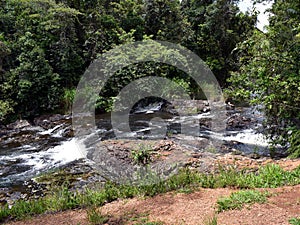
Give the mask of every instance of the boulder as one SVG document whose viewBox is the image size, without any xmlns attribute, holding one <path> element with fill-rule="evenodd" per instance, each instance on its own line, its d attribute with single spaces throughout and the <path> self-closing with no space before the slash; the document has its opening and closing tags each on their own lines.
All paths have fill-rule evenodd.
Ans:
<svg viewBox="0 0 300 225">
<path fill-rule="evenodd" d="M 20 129 L 27 128 L 25 127 L 29 127 L 32 125 L 26 120 L 18 120 L 12 123 L 7 125 L 6 127 L 9 129 L 15 130 Z"/>
<path fill-rule="evenodd" d="M 58 124 L 62 120 L 66 118 L 63 115 L 59 114 L 51 114 L 49 115 L 43 115 L 36 118 L 33 121 L 36 126 L 39 126 L 45 129 L 49 129 L 52 128 Z"/>
</svg>

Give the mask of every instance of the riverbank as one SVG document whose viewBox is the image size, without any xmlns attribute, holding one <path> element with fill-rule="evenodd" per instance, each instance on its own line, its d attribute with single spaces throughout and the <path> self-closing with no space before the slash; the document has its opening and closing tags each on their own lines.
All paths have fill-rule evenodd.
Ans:
<svg viewBox="0 0 300 225">
<path fill-rule="evenodd" d="M 251 225 L 255 224 L 260 225 L 266 224 L 271 225 L 289 225 L 291 220 L 300 216 L 299 202 L 300 190 L 300 185 L 290 187 L 284 187 L 273 189 L 267 189 L 273 195 L 268 198 L 266 203 L 260 204 L 246 205 L 240 210 L 232 210 L 216 213 L 217 202 L 219 198 L 229 195 L 237 190 L 228 188 L 214 189 L 200 189 L 192 193 L 187 193 L 172 192 L 160 195 L 150 198 L 136 198 L 123 200 L 119 200 L 109 203 L 102 207 L 97 208 L 97 212 L 101 215 L 105 222 L 100 224 L 149 224 L 156 225 L 160 224 L 168 225 L 187 224 L 185 225 L 206 224 L 241 225 Z M 52 214 L 48 214 L 21 221 L 7 223 L 7 225 L 17 225 L 54 224 L 58 225 L 69 224 L 76 224 L 85 225 L 92 224 L 89 218 L 90 212 L 85 209 L 78 209 Z"/>
<path fill-rule="evenodd" d="M 164 138 L 151 140 L 146 138 L 152 128 L 151 123 L 154 114 L 136 115 L 130 135 L 136 138 L 118 139 L 112 137 L 113 132 L 110 125 L 109 115 L 101 115 L 97 120 L 98 129 L 96 133 L 85 138 L 83 143 L 87 150 L 87 158 L 77 158 L 76 144 L 78 140 L 73 137 L 70 121 L 70 117 L 57 115 L 46 117 L 37 118 L 33 124 L 24 122 L 13 124 L 12 128 L 7 127 L 6 132 L 1 138 L 1 143 L 5 150 L 2 156 L 4 165 L 2 177 L 3 181 L 18 181 L 20 186 L 8 186 L 1 189 L 0 198 L 3 204 L 8 203 L 1 211 L 0 216 L 3 221 L 14 219 L 22 219 L 27 216 L 34 216 L 38 214 L 60 215 L 59 211 L 82 209 L 90 220 L 102 218 L 102 214 L 98 216 L 98 207 L 104 206 L 111 202 L 127 199 L 154 196 L 166 193 L 198 193 L 201 188 L 218 190 L 223 187 L 232 191 L 247 188 L 275 187 L 300 184 L 300 160 L 284 158 L 280 155 L 272 159 L 265 140 L 261 138 L 261 134 L 255 132 L 254 128 L 260 127 L 261 118 L 250 109 L 245 110 L 235 110 L 228 112 L 227 129 L 219 136 L 209 130 L 210 120 L 207 113 L 198 114 L 200 129 L 200 136 L 190 136 L 186 134 L 177 133 L 178 125 L 173 117 L 165 120 L 168 124 L 168 131 Z M 147 173 L 144 180 L 137 180 L 140 185 L 118 186 L 113 183 L 125 184 L 129 181 L 135 181 L 136 176 L 126 176 L 138 172 L 148 171 L 149 167 L 156 173 Z M 184 116 L 181 122 L 189 121 L 194 116 Z M 121 215 L 112 215 L 108 213 L 109 217 L 113 221 Z M 77 211 L 71 211 L 77 219 Z M 155 180 L 148 179 L 148 175 Z M 111 222 L 108 224 L 119 224 Z"/>
<path fill-rule="evenodd" d="M 189 115 L 180 117 L 159 112 L 148 114 L 137 113 L 129 116 L 133 118 L 132 131 L 128 133 L 131 139 L 116 139 L 111 125 L 110 114 L 99 115 L 96 119 L 97 129 L 95 133 L 88 136 L 82 143 L 85 147 L 89 148 L 86 153 L 88 157 L 92 162 L 82 157 L 77 148 L 77 139 L 73 137 L 73 133 L 70 115 L 44 115 L 31 121 L 17 121 L 1 130 L 0 139 L 0 148 L 2 149 L 0 157 L 0 203 L 12 205 L 16 200 L 25 200 L 36 199 L 45 195 L 53 184 L 59 186 L 65 181 L 69 182 L 72 191 L 81 190 L 88 188 L 98 182 L 104 183 L 108 180 L 119 182 L 121 178 L 128 177 L 124 172 L 130 173 L 135 171 L 137 166 L 149 163 L 165 178 L 169 177 L 181 168 L 188 168 L 203 173 L 214 173 L 220 165 L 224 166 L 231 165 L 238 169 L 247 166 L 261 166 L 271 163 L 284 164 L 285 160 L 280 154 L 276 159 L 270 157 L 270 152 L 267 144 L 261 133 L 257 133 L 261 125 L 262 115 L 254 109 L 246 108 L 237 108 L 227 110 L 226 130 L 218 135 L 209 129 L 211 120 L 209 112 L 202 112 L 196 115 L 196 119 L 199 120 L 200 131 L 199 136 L 191 136 L 177 132 L 181 123 L 189 122 L 190 119 L 195 119 L 195 115 Z M 152 140 L 146 139 L 156 127 L 152 127 L 151 122 L 154 116 L 164 116 L 168 130 L 165 137 L 158 140 Z M 49 174 L 47 178 L 38 180 L 34 177 Z"/>
<path fill-rule="evenodd" d="M 10 225 L 33 224 L 122 224 L 226 224 L 268 224 L 272 225 L 283 224 L 293 224 L 288 221 L 296 220 L 300 215 L 300 210 L 299 206 L 300 202 L 300 169 L 299 160 L 291 162 L 288 159 L 285 163 L 281 162 L 285 170 L 280 169 L 280 167 L 273 164 L 263 167 L 243 167 L 244 171 L 249 171 L 246 173 L 237 172 L 237 169 L 231 170 L 225 170 L 215 175 L 210 175 L 200 176 L 193 173 L 184 173 L 172 181 L 164 182 L 163 186 L 155 184 L 152 188 L 136 189 L 132 187 L 128 189 L 111 189 L 107 193 L 115 193 L 112 200 L 102 201 L 98 198 L 102 194 L 94 195 L 94 204 L 83 207 L 79 205 L 73 205 L 74 209 L 61 212 L 61 210 L 54 212 L 49 211 L 45 214 L 36 216 L 18 221 L 5 223 Z M 267 200 L 262 203 L 251 202 L 246 198 L 240 209 L 223 210 L 219 211 L 220 199 L 225 197 L 229 197 L 234 193 L 249 192 L 246 190 L 254 190 L 263 193 L 268 190 Z M 170 189 L 163 189 L 163 187 L 169 187 L 174 181 L 178 183 Z M 74 199 L 69 199 L 68 202 L 77 202 L 75 196 L 71 195 Z M 262 186 L 275 188 L 253 188 Z M 287 184 L 295 186 L 281 186 Z M 254 168 L 256 172 L 251 172 Z M 290 170 L 295 167 L 297 169 Z"/>
<path fill-rule="evenodd" d="M 9 224 L 105 224 L 98 221 L 104 221 L 108 224 L 148 224 L 144 221 L 157 221 L 149 224 L 207 224 L 202 221 L 211 219 L 218 220 L 220 224 L 289 224 L 289 219 L 300 217 L 299 207 L 300 181 L 300 160 L 279 161 L 284 169 L 272 163 L 262 167 L 258 165 L 250 168 L 244 166 L 242 170 L 232 167 L 228 169 L 224 168 L 213 174 L 197 173 L 187 170 L 165 181 L 148 186 L 115 186 L 111 184 L 93 193 L 91 192 L 74 195 L 66 189 L 49 199 L 45 198 L 40 202 L 32 201 L 24 205 L 24 203 L 14 206 L 6 211 L 8 218 L 13 218 L 14 212 L 19 218 L 42 213 L 46 214 L 17 222 L 7 222 Z M 241 190 L 256 190 L 269 192 L 268 197 L 263 204 L 244 204 L 241 210 L 218 211 L 218 202 L 222 196 L 228 196 L 232 193 Z M 4 219 L 5 211 L 1 210 L 2 219 Z M 145 223 L 134 223 L 142 219 Z M 245 201 L 249 203 L 247 195 Z M 55 211 L 53 207 L 58 207 Z M 70 211 L 66 209 L 76 209 Z"/>
</svg>

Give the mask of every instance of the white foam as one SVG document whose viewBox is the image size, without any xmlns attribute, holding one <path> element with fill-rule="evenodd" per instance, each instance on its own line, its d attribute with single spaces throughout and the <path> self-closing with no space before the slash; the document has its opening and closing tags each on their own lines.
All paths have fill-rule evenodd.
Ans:
<svg viewBox="0 0 300 225">
<path fill-rule="evenodd" d="M 60 145 L 50 149 L 46 151 L 53 160 L 53 163 L 59 163 L 57 162 L 66 163 L 71 162 L 75 160 L 80 159 L 85 157 L 84 147 L 83 146 L 77 139 L 74 138 L 69 141 L 66 141 L 64 142 Z"/>
<path fill-rule="evenodd" d="M 225 140 L 230 141 L 237 141 L 242 143 L 266 147 L 269 146 L 269 141 L 266 137 L 266 136 L 260 133 L 256 133 L 253 129 L 247 129 L 240 132 L 235 135 L 225 137 Z"/>
<path fill-rule="evenodd" d="M 62 142 L 60 145 L 50 148 L 46 151 L 36 152 L 32 153 L 28 153 L 16 154 L 8 156 L 0 156 L 0 160 L 12 161 L 16 161 L 20 159 L 22 160 L 21 164 L 26 165 L 31 165 L 33 170 L 40 170 L 52 167 L 60 166 L 78 159 L 84 158 L 85 156 L 84 145 L 80 144 L 75 138 L 71 139 L 72 140 Z"/>
<path fill-rule="evenodd" d="M 219 134 L 212 132 L 208 132 L 212 137 L 220 140 L 229 141 L 234 141 L 246 144 L 264 147 L 268 147 L 269 145 L 269 141 L 266 137 L 266 136 L 260 133 L 255 132 L 255 130 L 251 129 L 248 129 L 240 131 L 227 132 L 227 134 L 225 137 L 223 134 Z"/>
<path fill-rule="evenodd" d="M 56 125 L 54 128 L 46 130 L 42 132 L 40 132 L 41 135 L 45 135 L 53 133 L 53 132 L 65 124 L 58 124 L 60 125 Z"/>
</svg>

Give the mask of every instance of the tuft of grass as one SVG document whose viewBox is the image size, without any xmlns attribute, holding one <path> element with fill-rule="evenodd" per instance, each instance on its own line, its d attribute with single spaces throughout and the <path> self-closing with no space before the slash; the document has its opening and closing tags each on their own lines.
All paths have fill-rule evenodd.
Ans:
<svg viewBox="0 0 300 225">
<path fill-rule="evenodd" d="M 137 225 L 163 225 L 163 222 L 161 222 L 149 221 L 149 219 L 147 218 L 142 221 L 134 224 Z"/>
<path fill-rule="evenodd" d="M 209 218 L 204 221 L 204 225 L 217 225 L 217 218 L 215 214 L 212 218 Z"/>
<path fill-rule="evenodd" d="M 3 218 L 11 218 L 20 219 L 24 218 L 29 217 L 36 214 L 42 214 L 46 212 L 47 210 L 47 202 L 42 199 L 38 199 L 34 201 L 27 201 L 21 200 L 17 202 L 16 206 L 11 207 L 11 208 L 7 206 L 7 205 L 2 208 L 0 212 L 0 219 Z"/>
<path fill-rule="evenodd" d="M 218 212 L 235 209 L 241 209 L 245 204 L 262 203 L 266 202 L 267 198 L 270 194 L 267 192 L 263 192 L 252 190 L 242 190 L 244 191 L 240 191 L 232 193 L 229 197 L 223 197 L 219 199 L 218 199 L 217 203 L 218 207 Z"/>
<path fill-rule="evenodd" d="M 293 225 L 300 225 L 300 217 L 298 218 L 291 218 L 289 221 L 290 224 Z"/>
<path fill-rule="evenodd" d="M 67 112 L 70 112 L 71 111 L 71 107 L 73 103 L 74 98 L 76 93 L 76 89 L 72 88 L 70 89 L 64 89 L 64 92 L 62 98 L 62 102 L 64 106 L 64 110 Z"/>
<path fill-rule="evenodd" d="M 148 215 L 150 214 L 146 213 L 140 213 L 142 214 L 137 214 L 128 219 L 128 218 L 125 220 L 129 221 L 134 222 L 135 225 L 163 225 L 163 222 L 159 221 L 155 222 L 153 221 L 149 221 Z"/>
<path fill-rule="evenodd" d="M 134 161 L 136 164 L 140 164 L 145 165 L 150 163 L 151 161 L 151 156 L 152 150 L 151 146 L 139 145 L 139 148 L 137 149 L 133 149 L 131 152 L 131 156 Z"/>
<path fill-rule="evenodd" d="M 70 184 L 66 183 L 59 188 L 54 191 L 48 198 L 46 196 L 45 200 L 46 201 L 48 210 L 53 211 L 57 211 L 70 209 L 79 208 L 81 204 L 82 203 L 80 194 L 69 190 L 69 185 Z"/>
<path fill-rule="evenodd" d="M 105 203 L 113 201 L 120 198 L 131 198 L 137 196 L 153 196 L 158 194 L 176 190 L 183 192 L 189 192 L 199 187 L 210 188 L 228 187 L 243 188 L 279 187 L 285 185 L 293 185 L 300 184 L 300 167 L 292 171 L 284 171 L 278 166 L 274 165 L 270 165 L 260 168 L 258 172 L 236 171 L 233 169 L 221 169 L 219 173 L 215 174 L 203 174 L 186 169 L 181 170 L 179 173 L 166 180 L 160 179 L 156 179 L 153 183 L 133 185 L 120 185 L 108 182 L 103 186 L 98 189 L 94 190 L 89 189 L 84 192 L 73 192 L 69 190 L 69 184 L 63 185 L 57 190 L 51 193 L 46 196 L 36 200 L 22 201 L 24 200 L 16 201 L 14 205 L 10 207 L 6 205 L 0 208 L 0 222 L 10 219 L 18 219 L 39 214 L 77 208 L 86 208 L 105 205 Z"/>
<path fill-rule="evenodd" d="M 281 167 L 277 165 L 272 164 L 260 168 L 257 172 L 249 172 L 245 170 L 243 171 L 237 171 L 233 169 L 223 170 L 225 169 L 220 169 L 220 173 L 210 178 L 210 183 L 209 187 L 215 188 L 216 187 L 225 187 L 248 188 L 274 188 L 286 185 L 294 185 L 300 183 L 300 167 L 299 167 L 292 171 L 284 171 Z"/>
<path fill-rule="evenodd" d="M 153 222 L 146 221 L 146 222 L 138 223 L 135 225 L 163 225 L 163 222 Z"/>
<path fill-rule="evenodd" d="M 101 214 L 97 209 L 93 207 L 94 208 L 89 209 L 87 212 L 88 219 L 91 224 L 92 225 L 105 224 L 107 221 L 108 223 L 109 217 Z"/>
</svg>

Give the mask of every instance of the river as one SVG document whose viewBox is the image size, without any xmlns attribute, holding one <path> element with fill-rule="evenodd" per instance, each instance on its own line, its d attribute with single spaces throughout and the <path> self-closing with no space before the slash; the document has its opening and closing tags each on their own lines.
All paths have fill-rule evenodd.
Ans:
<svg viewBox="0 0 300 225">
<path fill-rule="evenodd" d="M 86 158 L 81 149 L 78 148 L 78 140 L 73 136 L 71 122 L 71 117 L 66 115 L 54 115 L 37 118 L 32 124 L 23 120 L 2 128 L 0 134 L 0 191 L 8 193 L 12 191 L 21 193 L 32 178 L 40 174 L 70 165 L 90 165 L 92 162 Z M 199 119 L 200 126 L 199 137 L 221 141 L 225 144 L 239 151 L 243 154 L 252 154 L 252 153 L 269 156 L 268 142 L 264 135 L 261 133 L 263 116 L 259 111 L 254 108 L 236 108 L 227 111 L 227 129 L 222 133 L 215 133 L 209 129 L 210 112 L 203 112 L 196 115 L 196 119 Z M 154 129 L 163 129 L 159 126 L 155 125 L 153 118 L 163 118 L 166 125 L 165 132 L 169 139 L 180 137 L 188 147 L 194 148 L 192 141 L 190 144 L 188 137 L 180 135 L 180 129 L 179 124 L 189 120 L 191 116 L 180 117 L 161 111 L 157 104 L 137 109 L 130 117 L 131 125 L 131 131 L 125 135 L 129 138 L 136 138 L 141 139 L 141 136 L 145 138 L 152 132 L 154 134 Z M 107 113 L 96 116 L 97 132 L 97 140 L 92 140 L 95 142 L 108 139 L 115 139 L 114 130 L 112 130 L 110 113 Z M 92 134 L 83 143 L 86 147 L 87 151 L 90 146 Z M 148 125 L 152 122 L 152 126 Z"/>
</svg>

